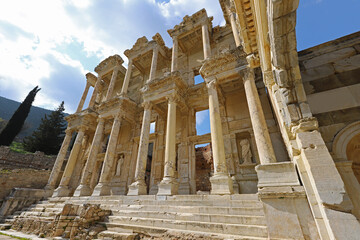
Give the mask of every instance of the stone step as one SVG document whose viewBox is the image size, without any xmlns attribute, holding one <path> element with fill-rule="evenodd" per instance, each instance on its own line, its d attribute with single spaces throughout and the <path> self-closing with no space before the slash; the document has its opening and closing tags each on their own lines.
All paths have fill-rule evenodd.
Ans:
<svg viewBox="0 0 360 240">
<path fill-rule="evenodd" d="M 110 239 L 123 240 L 134 240 L 135 238 L 138 234 L 131 233 L 127 233 L 114 231 L 104 231 L 98 234 L 98 236 L 99 239 L 107 239 L 112 240 Z"/>
<path fill-rule="evenodd" d="M 135 225 L 174 229 L 207 232 L 224 234 L 239 235 L 246 236 L 263 237 L 267 237 L 267 227 L 265 226 L 252 225 L 236 224 L 227 224 L 207 222 L 188 221 L 180 220 L 157 219 L 153 218 L 152 219 L 136 217 L 126 217 L 122 216 L 115 219 L 110 219 L 112 224 L 129 225 Z"/>
<path fill-rule="evenodd" d="M 242 224 L 259 225 L 266 226 L 265 217 L 261 216 L 231 215 L 209 214 L 185 213 L 166 212 L 152 211 L 138 211 L 125 210 L 117 212 L 113 216 L 109 216 L 110 221 L 120 216 L 149 218 L 164 219 L 176 220 L 191 221 L 208 222 L 219 223 Z"/>
<path fill-rule="evenodd" d="M 147 235 L 163 237 L 165 235 L 169 235 L 169 238 L 163 238 L 166 239 L 182 239 L 181 236 L 189 237 L 187 238 L 191 239 L 197 239 L 197 238 L 213 240 L 254 240 L 264 240 L 268 237 L 259 237 L 240 235 L 233 235 L 226 233 L 225 234 L 209 232 L 205 232 L 198 230 L 173 229 L 165 227 L 146 226 L 126 224 L 112 223 L 103 223 L 107 225 L 108 231 L 112 231 L 116 232 L 116 229 L 120 228 L 123 229 L 129 229 L 136 233 L 143 233 Z M 170 237 L 174 235 L 174 238 Z"/>
<path fill-rule="evenodd" d="M 120 211 L 127 210 L 138 211 L 142 212 L 143 211 L 157 211 L 162 212 L 185 213 L 209 214 L 237 215 L 260 216 L 264 216 L 264 212 L 262 207 L 257 207 L 253 208 L 247 207 L 246 208 L 242 207 L 225 207 L 221 206 L 219 207 L 197 206 L 172 206 L 160 205 L 156 206 L 148 205 L 130 205 L 108 206 L 104 205 L 104 209 L 110 209 L 114 214 Z"/>
</svg>

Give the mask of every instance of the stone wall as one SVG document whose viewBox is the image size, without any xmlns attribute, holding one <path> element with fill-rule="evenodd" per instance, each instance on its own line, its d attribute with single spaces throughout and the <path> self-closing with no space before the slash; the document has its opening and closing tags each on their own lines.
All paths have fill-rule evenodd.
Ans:
<svg viewBox="0 0 360 240">
<path fill-rule="evenodd" d="M 32 188 L 39 189 L 43 188 L 46 184 L 50 175 L 50 170 L 46 170 L 24 169 L 18 169 L 8 170 L 2 169 L 0 172 L 0 207 L 2 202 L 10 193 L 13 188 Z"/>
<path fill-rule="evenodd" d="M 209 145 L 202 147 L 196 148 L 196 190 L 199 191 L 210 191 L 211 189 L 211 184 L 209 179 L 214 170 L 212 153 L 211 145 L 209 143 Z"/>
<path fill-rule="evenodd" d="M 45 169 L 46 170 L 51 170 L 53 166 L 57 156 L 48 156 L 41 152 L 39 152 L 24 154 L 11 151 L 9 147 L 4 146 L 0 146 L 0 169 L 18 169 L 27 168 L 41 170 Z"/>
</svg>

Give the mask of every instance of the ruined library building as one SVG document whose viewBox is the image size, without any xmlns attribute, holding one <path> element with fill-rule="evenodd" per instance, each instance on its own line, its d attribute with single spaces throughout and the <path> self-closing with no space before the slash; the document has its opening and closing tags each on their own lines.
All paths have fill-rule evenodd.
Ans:
<svg viewBox="0 0 360 240">
<path fill-rule="evenodd" d="M 141 36 L 125 53 L 127 68 L 119 54 L 110 56 L 96 66 L 93 73 L 86 74 L 86 85 L 76 112 L 66 117 L 68 124 L 65 137 L 45 189 L 15 189 L 5 200 L 0 210 L 3 229 L 10 228 L 48 238 L 70 239 L 329 239 L 360 240 L 360 32 L 356 33 L 298 52 L 295 30 L 298 0 L 219 0 L 226 22 L 225 26 L 214 26 L 205 9 L 195 12 L 167 31 L 173 42 L 172 46 L 166 46 L 161 35 L 157 33 L 150 39 Z M 197 134 L 196 114 L 205 110 L 209 111 L 210 134 Z M 196 146 L 205 144 L 203 164 L 198 163 Z"/>
</svg>

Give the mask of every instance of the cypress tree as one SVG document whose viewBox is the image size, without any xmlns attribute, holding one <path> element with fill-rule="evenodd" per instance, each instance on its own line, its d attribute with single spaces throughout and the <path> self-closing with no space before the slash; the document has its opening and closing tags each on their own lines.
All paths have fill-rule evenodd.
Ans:
<svg viewBox="0 0 360 240">
<path fill-rule="evenodd" d="M 41 120 L 41 122 L 37 130 L 34 131 L 32 135 L 25 138 L 24 141 L 24 149 L 31 152 L 41 151 L 48 155 L 53 154 L 57 154 L 61 146 L 64 136 L 64 131 L 66 127 L 66 123 L 64 119 L 64 102 L 62 102 L 58 108 L 53 111 L 50 115 L 45 115 Z"/>
<path fill-rule="evenodd" d="M 16 136 L 21 130 L 28 115 L 30 111 L 33 102 L 37 93 L 41 89 L 37 86 L 32 90 L 31 90 L 25 99 L 20 105 L 11 118 L 3 130 L 0 134 L 0 145 L 2 145 L 9 146 L 12 142 Z"/>
</svg>

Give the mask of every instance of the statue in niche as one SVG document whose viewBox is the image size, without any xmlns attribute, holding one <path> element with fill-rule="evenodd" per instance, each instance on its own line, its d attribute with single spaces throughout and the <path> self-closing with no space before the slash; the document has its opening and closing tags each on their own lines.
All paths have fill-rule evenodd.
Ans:
<svg viewBox="0 0 360 240">
<path fill-rule="evenodd" d="M 241 151 L 242 155 L 241 155 L 243 160 L 243 164 L 252 164 L 252 156 L 250 143 L 248 139 L 243 139 L 240 141 Z"/>
<path fill-rule="evenodd" d="M 118 176 L 120 176 L 121 170 L 122 165 L 124 161 L 124 154 L 122 153 L 118 155 L 120 156 L 119 157 L 117 161 L 116 171 L 115 175 Z"/>
</svg>

